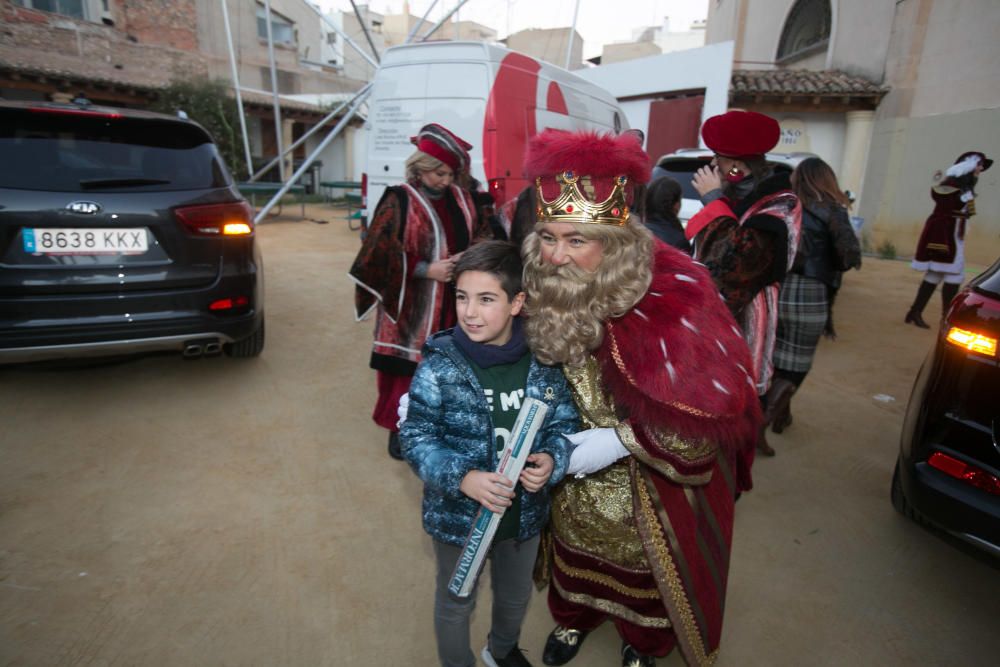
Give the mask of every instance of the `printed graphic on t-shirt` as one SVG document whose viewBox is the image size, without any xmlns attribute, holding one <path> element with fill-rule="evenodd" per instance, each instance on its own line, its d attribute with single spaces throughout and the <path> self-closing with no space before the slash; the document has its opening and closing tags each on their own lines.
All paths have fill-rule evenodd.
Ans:
<svg viewBox="0 0 1000 667">
<path fill-rule="evenodd" d="M 485 388 L 484 394 L 493 416 L 494 424 L 512 423 L 520 409 L 525 393 L 523 388 L 510 392 L 500 392 L 499 401 L 495 402 L 495 393 L 493 389 Z M 496 426 L 494 432 L 498 451 L 502 450 L 510 436 L 510 430 L 501 426 Z"/>
</svg>

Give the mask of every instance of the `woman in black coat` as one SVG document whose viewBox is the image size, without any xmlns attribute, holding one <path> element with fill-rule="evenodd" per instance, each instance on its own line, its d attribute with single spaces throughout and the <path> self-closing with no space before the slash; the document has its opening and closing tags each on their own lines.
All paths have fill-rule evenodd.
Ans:
<svg viewBox="0 0 1000 667">
<path fill-rule="evenodd" d="M 802 205 L 802 225 L 798 248 L 792 268 L 783 281 L 779 299 L 779 312 L 776 343 L 773 358 L 775 368 L 774 381 L 769 391 L 765 417 L 771 424 L 773 430 L 779 433 L 791 423 L 790 398 L 804 380 L 811 367 L 816 348 L 829 320 L 833 293 L 839 285 L 841 272 L 862 266 L 860 244 L 850 223 L 847 207 L 849 201 L 838 185 L 835 174 L 826 162 L 818 158 L 808 158 L 797 166 L 791 177 L 792 186 Z"/>
</svg>

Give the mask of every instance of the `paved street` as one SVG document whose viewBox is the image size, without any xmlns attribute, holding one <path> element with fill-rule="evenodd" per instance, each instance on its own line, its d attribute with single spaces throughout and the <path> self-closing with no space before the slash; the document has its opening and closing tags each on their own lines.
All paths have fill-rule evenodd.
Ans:
<svg viewBox="0 0 1000 667">
<path fill-rule="evenodd" d="M 408 468 L 385 455 L 385 434 L 370 422 L 375 376 L 366 366 L 372 325 L 352 321 L 352 286 L 345 274 L 359 244 L 337 210 L 313 205 L 306 212 L 329 223 L 275 219 L 259 227 L 266 272 L 267 345 L 259 360 L 152 358 L 89 367 L 0 369 L 0 665 L 434 665 L 431 546 L 420 525 L 420 483 Z M 957 549 L 893 512 L 888 490 L 909 388 L 934 334 L 901 323 L 920 276 L 903 263 L 866 258 L 863 270 L 847 276 L 836 306 L 837 342 L 823 341 L 815 368 L 793 403 L 794 425 L 770 441 L 779 454 L 755 465 L 755 489 L 739 501 L 720 666 L 811 665 L 994 665 L 1000 652 L 1000 569 Z M 607 625 L 587 640 L 573 666 L 617 666 L 618 642 Z M 552 624 L 540 593 L 532 605 L 521 643 L 535 665 Z M 475 620 L 474 641 L 480 648 L 488 629 L 489 596 L 484 590 Z M 935 317 L 941 304 L 937 295 L 926 312 Z M 658 664 L 682 665 L 676 654 Z"/>
</svg>

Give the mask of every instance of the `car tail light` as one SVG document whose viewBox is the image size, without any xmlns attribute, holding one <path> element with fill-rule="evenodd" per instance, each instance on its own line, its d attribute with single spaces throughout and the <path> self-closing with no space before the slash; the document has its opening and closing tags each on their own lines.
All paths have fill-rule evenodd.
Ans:
<svg viewBox="0 0 1000 667">
<path fill-rule="evenodd" d="M 506 202 L 505 179 L 500 178 L 489 179 L 489 193 L 492 195 L 498 209 Z"/>
<path fill-rule="evenodd" d="M 250 235 L 254 232 L 253 219 L 253 210 L 247 202 L 235 202 L 233 203 L 204 205 L 181 207 L 174 210 L 175 215 L 191 233 L 201 236 L 241 236 Z"/>
<path fill-rule="evenodd" d="M 209 306 L 209 309 L 213 311 L 218 311 L 231 310 L 235 308 L 241 308 L 249 305 L 249 297 L 241 295 L 236 297 L 220 299 L 212 302 Z"/>
<path fill-rule="evenodd" d="M 988 472 L 982 469 L 950 456 L 941 452 L 934 452 L 928 461 L 929 465 L 952 477 L 993 495 L 1000 495 L 1000 479 Z"/>
<path fill-rule="evenodd" d="M 993 337 L 952 326 L 947 333 L 946 339 L 949 343 L 973 352 L 989 356 L 996 357 L 998 340 Z"/>
<path fill-rule="evenodd" d="M 361 186 L 362 208 L 367 210 L 368 179 L 367 173 L 363 173 L 361 179 Z"/>
</svg>

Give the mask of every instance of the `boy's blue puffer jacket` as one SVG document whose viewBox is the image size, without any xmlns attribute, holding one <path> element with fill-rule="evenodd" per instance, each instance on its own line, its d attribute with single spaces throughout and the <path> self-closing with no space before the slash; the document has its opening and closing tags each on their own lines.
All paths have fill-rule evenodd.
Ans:
<svg viewBox="0 0 1000 667">
<path fill-rule="evenodd" d="M 474 470 L 495 471 L 496 449 L 493 424 L 482 388 L 467 360 L 452 341 L 450 329 L 431 336 L 422 350 L 422 359 L 410 387 L 408 416 L 400 431 L 403 455 L 424 482 L 423 522 L 426 532 L 439 542 L 462 546 L 481 505 L 460 492 L 460 484 L 467 473 Z M 546 402 L 549 408 L 545 421 L 536 438 L 532 452 L 549 454 L 554 460 L 554 471 L 546 487 L 532 494 L 522 488 L 521 514 L 518 540 L 523 541 L 537 535 L 549 518 L 549 489 L 564 477 L 569 458 L 570 444 L 562 435 L 579 431 L 578 414 L 561 368 L 543 366 L 532 357 L 524 395 Z"/>
</svg>

